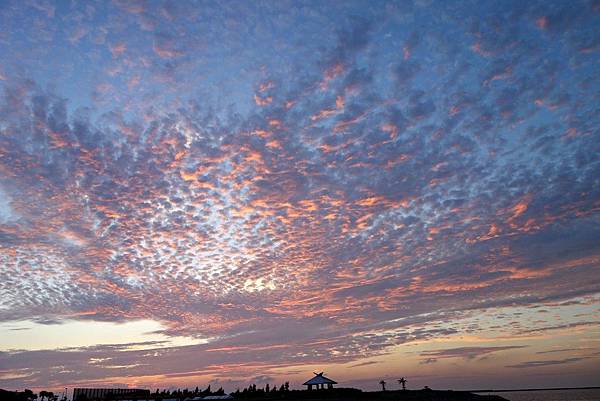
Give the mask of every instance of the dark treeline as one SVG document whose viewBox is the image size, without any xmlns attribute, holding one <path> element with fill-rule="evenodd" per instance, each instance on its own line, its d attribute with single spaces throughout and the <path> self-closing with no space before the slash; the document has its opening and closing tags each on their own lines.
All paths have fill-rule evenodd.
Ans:
<svg viewBox="0 0 600 401">
<path fill-rule="evenodd" d="M 278 387 L 275 384 L 272 388 L 268 383 L 264 388 L 259 388 L 254 384 L 247 387 L 240 391 L 239 389 L 230 394 L 235 398 L 255 398 L 266 397 L 270 395 L 275 396 L 279 396 L 290 391 L 289 388 L 289 382 L 285 382 Z"/>
<path fill-rule="evenodd" d="M 164 390 L 160 391 L 158 388 L 155 392 L 151 393 L 151 397 L 154 399 L 176 398 L 180 399 L 200 397 L 204 397 L 214 395 L 220 396 L 221 395 L 225 395 L 225 392 L 222 387 L 221 387 L 215 391 L 211 390 L 211 385 L 208 385 L 207 389 L 201 390 L 197 387 L 193 390 L 188 389 Z"/>
<path fill-rule="evenodd" d="M 158 401 L 168 399 L 177 399 L 182 401 L 189 398 L 212 396 L 221 396 L 226 395 L 225 390 L 221 387 L 213 391 L 210 384 L 208 387 L 202 390 L 197 387 L 192 390 L 187 388 L 170 390 L 165 389 L 161 390 L 158 389 L 150 394 L 150 397 L 141 397 L 142 398 L 150 398 Z M 261 388 L 257 387 L 255 383 L 241 390 L 238 389 L 230 394 L 237 398 L 257 398 L 282 395 L 284 393 L 289 392 L 289 382 L 286 382 L 278 387 L 267 384 Z M 59 401 L 59 396 L 50 391 L 42 391 L 35 393 L 29 389 L 22 391 L 9 391 L 0 389 L 0 401 Z M 109 393 L 106 398 L 120 398 L 135 399 L 140 397 L 127 394 L 117 396 L 113 396 Z M 88 398 L 82 395 L 76 401 L 86 401 Z M 60 401 L 66 401 L 66 397 L 61 394 Z"/>
<path fill-rule="evenodd" d="M 221 396 L 226 395 L 225 390 L 221 387 L 213 391 L 210 384 L 206 389 L 202 390 L 198 387 L 192 390 L 188 388 L 169 390 L 165 389 L 161 390 L 157 389 L 150 394 L 150 398 L 158 401 L 168 399 L 177 399 L 181 401 L 198 397 L 217 396 Z M 289 382 L 285 382 L 278 387 L 274 386 L 272 387 L 268 384 L 261 388 L 254 384 L 250 385 L 242 390 L 238 389 L 230 394 L 236 398 L 265 398 L 271 396 L 279 396 L 289 391 Z M 130 399 L 132 396 L 123 395 L 123 397 Z M 74 400 L 77 401 L 85 401 L 83 400 Z"/>
<path fill-rule="evenodd" d="M 206 389 L 201 390 L 197 387 L 193 390 L 188 389 L 164 390 L 160 391 L 158 388 L 155 392 L 151 393 L 151 397 L 156 400 L 174 398 L 182 400 L 189 398 L 212 396 L 221 396 L 226 394 L 222 387 L 214 391 L 211 388 L 210 384 Z M 269 396 L 279 396 L 290 391 L 289 386 L 289 382 L 285 382 L 279 386 L 267 384 L 263 387 L 258 387 L 255 383 L 241 390 L 238 388 L 235 392 L 229 393 L 235 398 L 265 398 Z"/>
<path fill-rule="evenodd" d="M 31 389 L 26 389 L 22 392 L 18 391 L 9 391 L 0 389 L 0 400 L 5 401 L 34 401 L 32 400 L 41 401 L 58 401 L 59 395 L 55 394 L 50 391 L 41 391 L 38 393 L 34 393 Z M 64 394 L 60 401 L 66 401 Z"/>
</svg>

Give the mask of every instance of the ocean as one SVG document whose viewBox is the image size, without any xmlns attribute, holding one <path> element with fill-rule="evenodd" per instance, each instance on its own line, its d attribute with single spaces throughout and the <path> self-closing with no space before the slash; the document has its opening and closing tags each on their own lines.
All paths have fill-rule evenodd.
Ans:
<svg viewBox="0 0 600 401">
<path fill-rule="evenodd" d="M 495 394 L 511 401 L 600 401 L 600 389 L 576 389 L 572 390 L 540 391 L 508 392 L 486 393 L 479 393 L 482 394 Z"/>
</svg>

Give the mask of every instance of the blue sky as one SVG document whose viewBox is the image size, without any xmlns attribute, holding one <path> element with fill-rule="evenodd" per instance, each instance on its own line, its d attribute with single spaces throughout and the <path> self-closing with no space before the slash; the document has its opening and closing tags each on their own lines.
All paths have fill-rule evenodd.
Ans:
<svg viewBox="0 0 600 401">
<path fill-rule="evenodd" d="M 410 385 L 451 388 L 598 385 L 600 305 L 600 166 L 599 99 L 600 3 L 592 1 L 553 2 L 402 1 L 398 2 L 0 2 L 0 339 L 0 388 L 57 388 L 106 384 L 156 387 L 191 386 L 213 383 L 232 391 L 253 381 L 300 385 L 314 369 L 324 370 L 343 385 L 377 389 L 379 380 L 410 376 Z"/>
</svg>

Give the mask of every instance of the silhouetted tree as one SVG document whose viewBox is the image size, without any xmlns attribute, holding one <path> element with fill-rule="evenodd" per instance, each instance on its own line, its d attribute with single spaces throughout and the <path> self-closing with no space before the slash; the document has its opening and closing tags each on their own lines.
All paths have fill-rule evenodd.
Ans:
<svg viewBox="0 0 600 401">
<path fill-rule="evenodd" d="M 286 392 L 289 391 L 289 382 L 286 381 L 285 384 L 285 390 Z"/>
<path fill-rule="evenodd" d="M 402 376 L 402 378 L 397 381 L 402 385 L 402 390 L 406 390 L 406 385 L 407 381 L 404 376 L 403 378 Z"/>
<path fill-rule="evenodd" d="M 212 394 L 211 390 L 211 386 L 210 383 L 206 389 L 202 391 L 201 395 L 204 396 L 208 396 Z"/>
<path fill-rule="evenodd" d="M 383 380 L 382 380 L 378 383 L 381 384 L 382 388 L 382 391 L 386 391 L 385 384 L 387 383 Z"/>
</svg>

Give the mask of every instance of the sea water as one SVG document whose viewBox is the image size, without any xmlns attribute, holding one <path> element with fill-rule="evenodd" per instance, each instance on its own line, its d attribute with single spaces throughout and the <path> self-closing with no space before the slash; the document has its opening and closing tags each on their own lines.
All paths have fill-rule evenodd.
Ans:
<svg viewBox="0 0 600 401">
<path fill-rule="evenodd" d="M 575 389 L 573 390 L 538 391 L 507 392 L 485 393 L 479 393 L 482 394 L 491 394 L 498 395 L 510 401 L 600 401 L 600 389 Z"/>
</svg>

